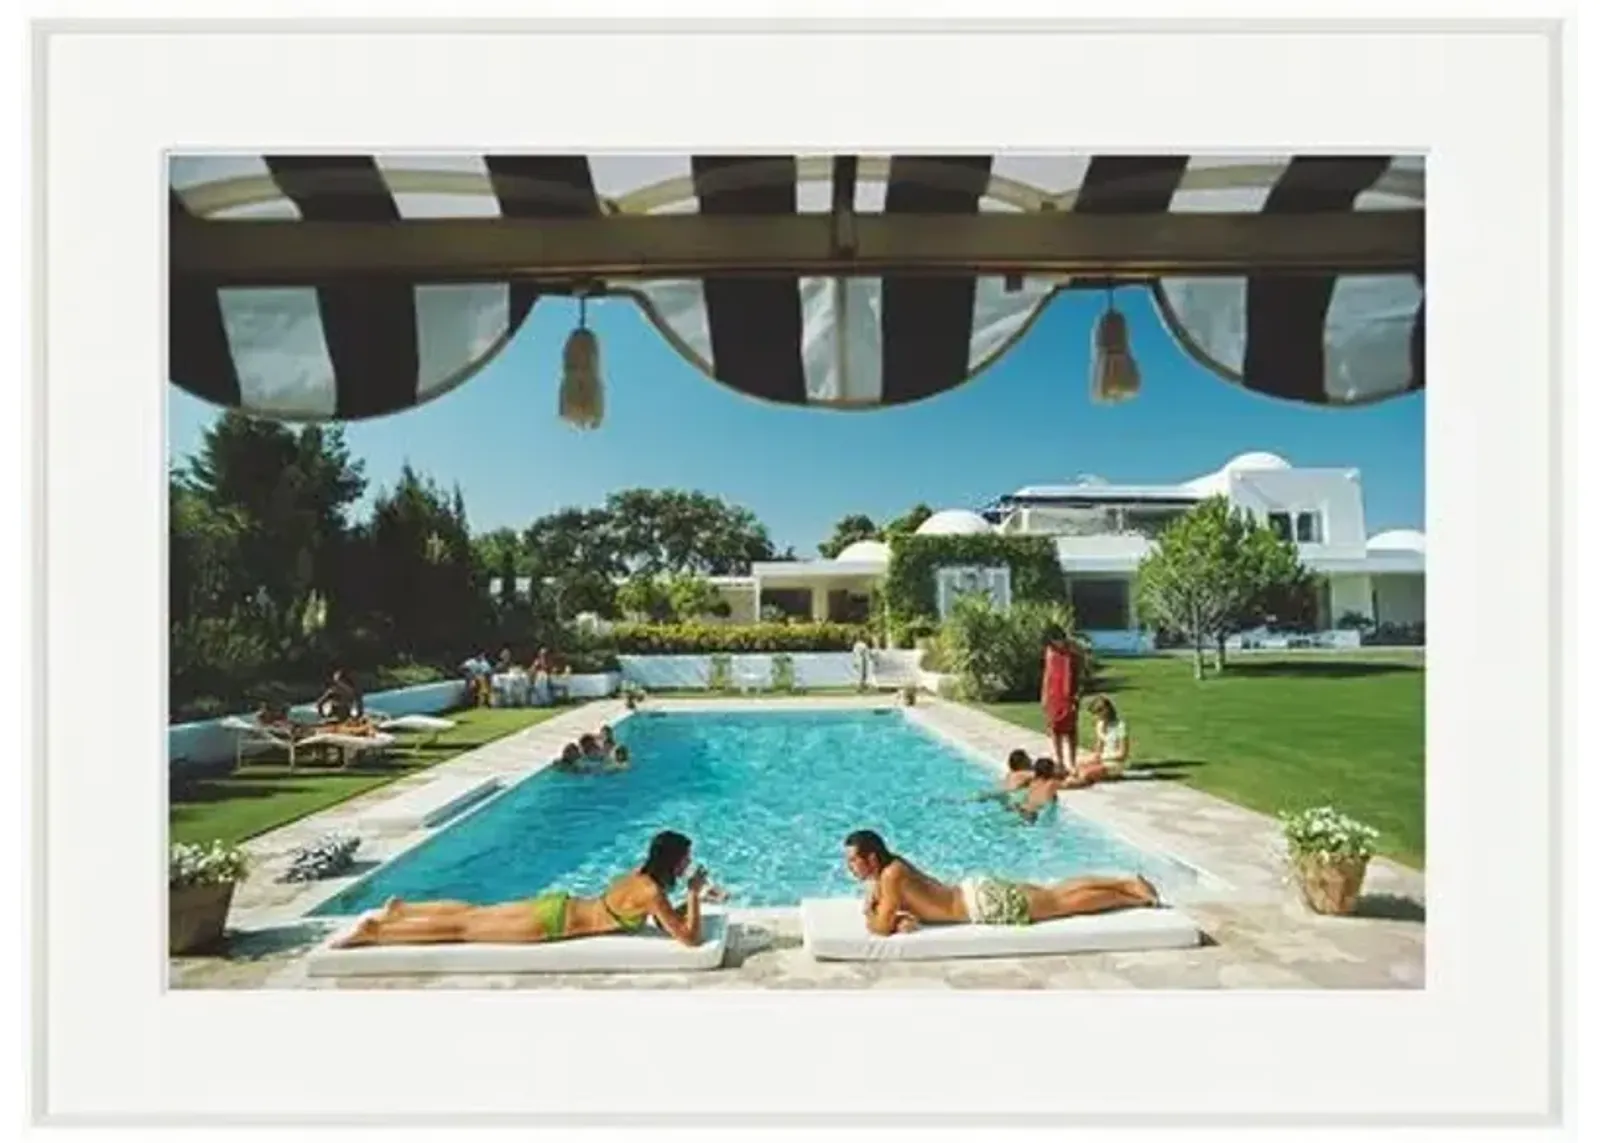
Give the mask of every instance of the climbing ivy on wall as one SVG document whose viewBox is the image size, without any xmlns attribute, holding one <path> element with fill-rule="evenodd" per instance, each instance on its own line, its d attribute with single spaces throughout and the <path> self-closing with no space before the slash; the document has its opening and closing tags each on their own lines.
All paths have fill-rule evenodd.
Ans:
<svg viewBox="0 0 1600 1143">
<path fill-rule="evenodd" d="M 911 535 L 895 536 L 890 541 L 891 557 L 883 590 L 893 625 L 903 628 L 938 622 L 936 571 L 945 566 L 1009 566 L 1013 603 L 1067 603 L 1067 588 L 1052 539 L 1041 536 L 965 535 Z"/>
</svg>

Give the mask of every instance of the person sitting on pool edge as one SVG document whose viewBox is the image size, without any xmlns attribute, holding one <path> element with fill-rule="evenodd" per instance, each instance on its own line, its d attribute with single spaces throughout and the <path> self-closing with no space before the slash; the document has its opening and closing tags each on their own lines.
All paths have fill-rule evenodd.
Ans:
<svg viewBox="0 0 1600 1143">
<path fill-rule="evenodd" d="M 1105 779 L 1116 779 L 1124 776 L 1129 749 L 1126 727 L 1111 700 L 1103 695 L 1094 695 L 1085 705 L 1095 723 L 1096 745 L 1092 752 L 1083 756 L 1077 771 L 1062 787 L 1069 789 L 1081 788 Z"/>
<path fill-rule="evenodd" d="M 948 885 L 916 868 L 903 857 L 890 851 L 880 834 L 863 828 L 845 837 L 845 862 L 853 876 L 872 885 L 866 903 L 867 928 L 879 937 L 911 932 L 926 924 L 1026 925 L 1063 917 L 1161 905 L 1156 888 L 1143 877 L 1081 877 L 1043 886 L 984 876 L 970 878 L 958 886 Z"/>
<path fill-rule="evenodd" d="M 701 900 L 721 900 L 724 894 L 708 885 L 708 875 L 702 866 L 688 876 L 686 903 L 674 907 L 668 895 L 689 868 L 692 844 L 688 836 L 667 830 L 652 837 L 643 865 L 616 878 L 599 897 L 587 898 L 552 889 L 533 899 L 483 906 L 457 901 L 405 902 L 392 897 L 378 914 L 364 918 L 350 935 L 335 944 L 336 949 L 378 945 L 475 943 L 526 944 L 614 933 L 638 933 L 649 920 L 687 947 L 701 944 Z"/>
<path fill-rule="evenodd" d="M 1057 796 L 1064 783 L 1057 775 L 1057 771 L 1052 760 L 1048 758 L 1039 758 L 1033 764 L 1031 782 L 1025 787 L 1026 793 L 1021 802 L 1009 803 L 1008 807 L 1030 824 L 1036 821 L 1043 811 L 1058 804 Z"/>
</svg>

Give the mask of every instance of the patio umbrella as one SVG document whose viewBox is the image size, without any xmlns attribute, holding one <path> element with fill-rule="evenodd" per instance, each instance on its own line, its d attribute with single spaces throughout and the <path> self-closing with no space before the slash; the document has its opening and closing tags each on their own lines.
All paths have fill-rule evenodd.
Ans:
<svg viewBox="0 0 1600 1143">
<path fill-rule="evenodd" d="M 1224 379 L 1284 400 L 1339 406 L 1379 400 L 1424 386 L 1423 163 L 1421 156 L 1007 155 L 229 155 L 177 154 L 170 159 L 169 378 L 185 390 L 221 405 L 286 420 L 360 419 L 422 404 L 466 381 L 503 348 L 543 297 L 625 297 L 640 307 L 669 345 L 708 376 L 750 397 L 787 404 L 865 410 L 922 400 L 960 385 L 1000 359 L 1064 288 L 1148 287 L 1167 328 L 1187 354 Z M 1130 358 L 1109 364 L 1118 397 L 1138 383 Z M 1130 352 L 1108 327 L 1105 344 Z"/>
</svg>

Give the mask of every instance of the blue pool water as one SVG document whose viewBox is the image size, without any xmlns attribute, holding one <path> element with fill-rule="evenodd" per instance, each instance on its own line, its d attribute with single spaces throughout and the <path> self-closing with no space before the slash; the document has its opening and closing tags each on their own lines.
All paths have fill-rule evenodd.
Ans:
<svg viewBox="0 0 1600 1143">
<path fill-rule="evenodd" d="M 941 879 L 985 873 L 1037 882 L 1096 872 L 1143 873 L 1170 895 L 1178 895 L 1197 878 L 1190 867 L 1139 851 L 1067 809 L 1051 811 L 1032 826 L 993 803 L 974 802 L 971 795 L 996 786 L 998 771 L 921 731 L 897 712 L 833 712 L 641 713 L 618 724 L 617 735 L 634 757 L 631 770 L 593 776 L 546 770 L 517 785 L 319 907 L 320 914 L 348 914 L 377 906 L 389 896 L 491 903 L 530 897 L 551 886 L 591 895 L 642 859 L 650 837 L 660 829 L 676 829 L 693 838 L 695 856 L 732 895 L 731 906 L 792 906 L 803 897 L 859 893 L 843 864 L 842 838 L 854 828 L 876 828 L 893 848 Z"/>
</svg>

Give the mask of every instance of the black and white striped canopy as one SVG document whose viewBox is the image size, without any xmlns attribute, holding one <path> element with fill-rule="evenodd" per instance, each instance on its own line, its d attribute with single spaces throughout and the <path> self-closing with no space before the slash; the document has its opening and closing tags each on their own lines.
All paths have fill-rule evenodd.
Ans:
<svg viewBox="0 0 1600 1143">
<path fill-rule="evenodd" d="M 753 397 L 794 405 L 877 407 L 916 401 L 957 386 L 1002 356 L 1067 280 L 1057 277 L 922 276 L 716 278 L 613 282 L 613 292 L 633 299 L 679 353 L 711 377 Z M 289 420 L 358 419 L 425 403 L 469 378 L 505 345 L 542 295 L 539 283 L 520 280 L 421 283 L 396 278 L 336 279 L 307 285 L 219 285 L 175 271 L 170 284 L 170 378 L 184 390 L 225 406 Z M 170 208 L 189 218 L 244 226 L 261 219 L 372 223 L 445 218 L 529 219 L 684 214 L 757 216 L 826 213 L 835 207 L 833 156 L 225 155 L 195 154 L 170 159 Z M 1066 211 L 1080 214 L 1414 212 L 1425 206 L 1422 156 L 1062 156 L 860 157 L 853 163 L 853 210 L 859 215 Z M 1302 402 L 1338 405 L 1373 401 L 1423 386 L 1424 293 L 1418 274 L 1251 274 L 1235 277 L 1159 277 L 1152 283 L 1159 312 L 1183 349 L 1218 374 L 1261 393 Z M 728 180 L 729 168 L 760 163 L 760 178 Z M 937 181 L 918 175 L 932 161 L 943 166 Z"/>
</svg>

